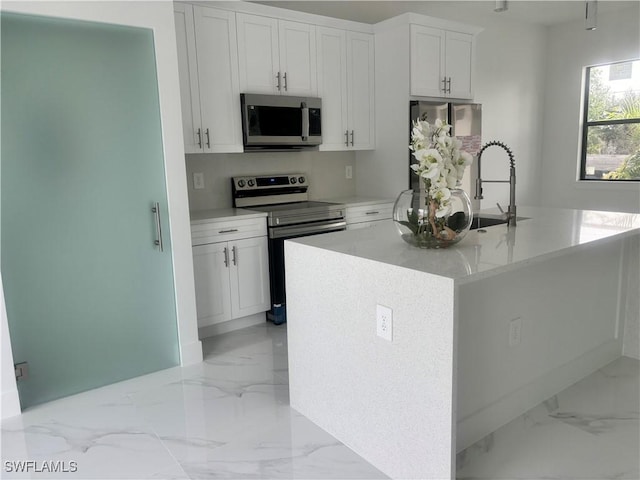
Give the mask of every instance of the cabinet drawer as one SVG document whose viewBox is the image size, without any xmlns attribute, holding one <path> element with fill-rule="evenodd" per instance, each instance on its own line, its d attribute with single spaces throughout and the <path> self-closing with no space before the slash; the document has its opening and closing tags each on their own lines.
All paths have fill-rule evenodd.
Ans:
<svg viewBox="0 0 640 480">
<path fill-rule="evenodd" d="M 262 236 L 267 236 L 266 218 L 256 218 L 254 219 L 244 219 L 217 221 L 213 220 L 208 223 L 202 223 L 191 226 L 192 246 L 202 245 L 233 240 Z"/>
<path fill-rule="evenodd" d="M 393 203 L 384 203 L 382 204 L 376 204 L 363 206 L 349 207 L 346 208 L 346 218 L 347 224 L 366 222 L 372 221 L 383 220 L 392 218 L 393 207 Z"/>
</svg>

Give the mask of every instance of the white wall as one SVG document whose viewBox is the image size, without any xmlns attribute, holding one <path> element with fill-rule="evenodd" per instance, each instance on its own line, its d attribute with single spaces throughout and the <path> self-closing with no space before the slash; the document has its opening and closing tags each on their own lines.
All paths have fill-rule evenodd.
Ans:
<svg viewBox="0 0 640 480">
<path fill-rule="evenodd" d="M 598 28 L 594 31 L 586 31 L 582 21 L 569 22 L 549 28 L 547 55 L 547 84 L 544 113 L 544 129 L 542 139 L 542 168 L 540 205 L 587 209 L 632 212 L 640 212 L 640 183 L 622 184 L 596 184 L 577 181 L 579 160 L 583 71 L 586 66 L 640 57 L 640 2 L 629 2 L 628 8 L 598 16 Z M 640 255 L 636 246 L 630 243 L 629 264 L 639 267 L 630 271 L 626 296 L 626 319 L 623 354 L 640 359 L 640 316 L 638 271 L 640 267 Z"/>
<path fill-rule="evenodd" d="M 242 154 L 194 154 L 186 156 L 189 202 L 190 210 L 194 211 L 218 208 L 228 208 L 232 206 L 231 177 L 246 175 L 294 173 L 304 173 L 310 182 L 309 195 L 312 200 L 319 200 L 350 196 L 355 194 L 355 178 L 345 179 L 345 166 L 355 166 L 355 156 L 353 152 L 323 152 L 309 151 L 307 152 L 257 152 Z M 205 178 L 205 189 L 193 189 L 193 175 L 197 172 L 203 173 Z"/>
<path fill-rule="evenodd" d="M 1 276 L 0 278 L 0 319 L 1 367 L 0 378 L 1 376 L 0 407 L 0 417 L 2 419 L 14 416 L 20 413 L 20 406 L 13 363 L 12 349 L 9 334 Z"/>
<path fill-rule="evenodd" d="M 546 29 L 540 26 L 508 21 L 495 14 L 479 17 L 468 14 L 461 7 L 440 2 L 429 8 L 429 15 L 485 28 L 477 37 L 475 95 L 473 102 L 483 104 L 482 133 L 483 143 L 492 140 L 502 140 L 514 151 L 517 171 L 517 204 L 536 205 L 539 197 L 539 185 L 542 129 L 541 122 L 545 75 Z M 370 194 L 378 188 L 385 196 L 394 197 L 402 190 L 408 188 L 408 174 L 407 125 L 402 127 L 401 147 L 375 158 L 367 154 L 358 154 L 358 177 L 357 194 Z M 502 150 L 491 148 L 483 156 L 483 177 L 489 179 L 508 179 L 508 158 Z M 497 201 L 506 206 L 509 200 L 508 185 L 486 184 L 484 191 L 485 197 L 480 208 L 494 207 Z M 391 95 L 395 97 L 392 102 L 406 102 L 405 113 L 399 114 L 398 121 L 402 118 L 402 125 L 408 122 L 408 94 L 400 95 L 375 84 L 383 101 Z M 386 125 L 376 131 L 377 149 L 389 149 L 389 133 Z M 408 88 L 409 73 L 378 64 L 379 55 L 376 50 L 376 72 L 392 70 Z M 386 109 L 377 107 L 377 122 L 384 121 Z M 406 52 L 398 50 L 392 60 L 400 64 Z"/>
<path fill-rule="evenodd" d="M 171 243 L 173 247 L 173 264 L 181 361 L 183 365 L 199 362 L 202 358 L 201 344 L 198 340 L 187 191 L 183 144 L 176 44 L 172 1 L 154 1 L 150 2 L 3 2 L 2 10 L 33 14 L 104 22 L 149 28 L 154 29 L 160 107 L 162 125 L 171 230 Z M 3 354 L 2 372 L 8 371 L 7 360 Z M 5 345 L 5 337 L 3 336 L 3 353 Z"/>
<path fill-rule="evenodd" d="M 579 146 L 581 126 L 582 78 L 585 66 L 640 57 L 640 2 L 629 2 L 629 7 L 618 11 L 598 16 L 598 28 L 594 31 L 586 31 L 582 21 L 564 23 L 549 28 L 548 33 L 546 93 L 544 113 L 544 129 L 542 139 L 542 151 L 541 204 L 547 206 L 631 212 L 640 212 L 640 184 L 595 184 L 576 181 L 579 162 Z"/>
</svg>

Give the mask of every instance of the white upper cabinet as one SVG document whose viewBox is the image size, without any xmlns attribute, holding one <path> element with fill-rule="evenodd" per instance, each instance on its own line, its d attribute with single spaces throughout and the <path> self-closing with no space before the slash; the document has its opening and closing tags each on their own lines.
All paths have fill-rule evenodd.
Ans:
<svg viewBox="0 0 640 480">
<path fill-rule="evenodd" d="M 350 138 L 349 143 L 352 148 L 359 149 L 373 149 L 375 145 L 375 133 L 374 104 L 375 100 L 374 77 L 374 36 L 369 34 L 354 32 L 347 32 L 347 83 L 348 110 L 349 120 L 348 125 Z"/>
<path fill-rule="evenodd" d="M 202 152 L 202 145 L 196 132 L 201 128 L 201 118 L 195 46 L 195 36 L 193 18 L 193 7 L 190 5 L 174 3 L 174 19 L 176 32 L 181 101 L 183 130 L 185 149 L 185 153 L 193 153 Z"/>
<path fill-rule="evenodd" d="M 319 150 L 326 151 L 361 149 L 371 149 L 375 148 L 374 85 L 374 42 L 373 35 L 325 27 L 317 27 L 318 96 L 322 97 L 322 128 L 323 142 Z"/>
<path fill-rule="evenodd" d="M 239 59 L 239 72 L 240 90 L 244 93 L 259 93 L 310 96 L 317 96 L 316 51 L 315 26 L 303 23 L 280 20 L 274 18 L 242 13 L 237 13 L 237 39 Z"/>
<path fill-rule="evenodd" d="M 410 95 L 419 96 L 469 99 L 473 98 L 473 64 L 475 36 L 470 34 L 413 24 L 410 27 L 411 78 Z"/>
<path fill-rule="evenodd" d="M 190 153 L 243 152 L 241 130 L 235 12 L 185 4 L 174 3 L 174 9 L 177 39 L 185 152 Z"/>
</svg>

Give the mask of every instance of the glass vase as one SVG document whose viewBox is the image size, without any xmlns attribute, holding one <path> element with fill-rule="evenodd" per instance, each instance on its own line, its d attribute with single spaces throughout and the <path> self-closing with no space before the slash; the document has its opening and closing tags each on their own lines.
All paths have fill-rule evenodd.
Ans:
<svg viewBox="0 0 640 480">
<path fill-rule="evenodd" d="M 436 208 L 437 202 L 429 196 L 426 190 L 415 191 L 410 189 L 400 193 L 394 205 L 393 218 L 402 239 L 411 245 L 422 248 L 445 248 L 455 244 L 462 240 L 469 231 L 473 216 L 470 198 L 463 189 L 451 189 L 451 209 L 448 215 L 436 217 Z"/>
</svg>

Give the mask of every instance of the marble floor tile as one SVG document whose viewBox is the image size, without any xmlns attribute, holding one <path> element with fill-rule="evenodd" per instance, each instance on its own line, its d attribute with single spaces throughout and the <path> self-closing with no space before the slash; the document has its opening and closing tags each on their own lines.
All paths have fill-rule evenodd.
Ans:
<svg viewBox="0 0 640 480">
<path fill-rule="evenodd" d="M 640 361 L 622 357 L 580 381 L 506 425 L 458 455 L 457 480 L 493 479 L 552 479 L 575 480 L 640 479 L 640 429 L 639 420 L 640 398 Z"/>
<path fill-rule="evenodd" d="M 193 366 L 172 368 L 27 409 L 22 415 L 2 422 L 0 440 L 2 463 L 1 478 L 114 479 L 380 479 L 388 477 L 289 406 L 287 343 L 286 326 L 265 324 L 203 340 L 204 362 Z M 638 422 L 640 362 L 623 357 L 541 404 L 459 455 L 458 479 L 566 479 L 640 479 L 638 464 L 639 433 Z M 42 471 L 44 464 L 65 469 L 75 465 L 78 472 L 8 472 L 5 461 L 18 468 L 17 462 L 30 460 Z"/>
<path fill-rule="evenodd" d="M 387 477 L 324 431 L 290 408 L 289 403 L 286 326 L 277 327 L 266 324 L 207 339 L 203 343 L 205 359 L 201 364 L 185 367 L 177 367 L 33 407 L 18 417 L 3 421 L 0 446 L 3 464 L 2 478 L 163 479 L 193 479 L 200 478 L 373 479 Z M 33 461 L 40 472 L 7 472 L 5 461 L 18 468 L 17 461 Z M 42 472 L 44 464 L 56 465 L 61 468 L 77 467 L 77 472 Z"/>
</svg>

